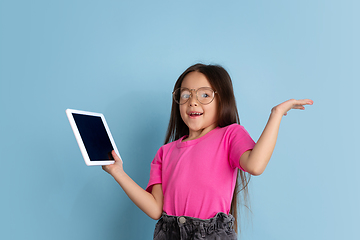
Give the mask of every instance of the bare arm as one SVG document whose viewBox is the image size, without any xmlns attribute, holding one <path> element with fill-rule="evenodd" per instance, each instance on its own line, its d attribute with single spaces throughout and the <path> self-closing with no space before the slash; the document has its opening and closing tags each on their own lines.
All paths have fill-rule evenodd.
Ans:
<svg viewBox="0 0 360 240">
<path fill-rule="evenodd" d="M 135 204 L 138 207 L 151 218 L 156 220 L 160 218 L 162 214 L 163 206 L 163 197 L 162 184 L 155 184 L 152 189 L 152 194 L 146 191 L 137 184 L 127 175 L 123 169 L 122 162 L 120 158 L 116 154 L 113 150 L 112 152 L 115 162 L 115 163 L 111 165 L 103 166 L 104 170 L 114 177 L 114 178 L 119 184 L 127 195 Z"/>
<path fill-rule="evenodd" d="M 266 126 L 259 139 L 252 150 L 246 152 L 241 156 L 240 161 L 240 165 L 248 172 L 253 175 L 258 175 L 262 174 L 266 167 L 270 159 L 276 144 L 278 134 L 281 121 L 283 116 L 286 116 L 288 111 L 292 109 L 298 109 L 305 110 L 304 105 L 312 105 L 313 101 L 309 99 L 297 100 L 292 99 L 275 106 L 272 110 L 268 121 Z"/>
</svg>

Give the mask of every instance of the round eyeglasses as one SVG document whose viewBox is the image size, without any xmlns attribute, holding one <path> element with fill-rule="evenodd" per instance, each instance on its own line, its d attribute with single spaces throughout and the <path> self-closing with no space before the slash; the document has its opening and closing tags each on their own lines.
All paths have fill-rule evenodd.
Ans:
<svg viewBox="0 0 360 240">
<path fill-rule="evenodd" d="M 195 90 L 196 89 L 180 88 L 176 89 L 173 93 L 173 98 L 175 102 L 181 105 L 186 103 L 192 96 L 192 91 L 196 92 L 195 93 L 196 99 L 202 104 L 207 105 L 205 104 L 210 104 L 214 99 L 216 91 L 209 87 L 202 87 Z"/>
</svg>

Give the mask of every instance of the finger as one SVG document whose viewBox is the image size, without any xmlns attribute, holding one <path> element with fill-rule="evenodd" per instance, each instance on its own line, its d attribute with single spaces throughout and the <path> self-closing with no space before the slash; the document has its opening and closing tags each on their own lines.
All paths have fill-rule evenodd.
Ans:
<svg viewBox="0 0 360 240">
<path fill-rule="evenodd" d="M 297 100 L 296 103 L 296 105 L 313 105 L 313 100 L 309 99 L 300 99 L 302 100 Z"/>
<path fill-rule="evenodd" d="M 103 165 L 102 168 L 104 171 L 108 172 L 108 169 L 106 165 Z"/>
<path fill-rule="evenodd" d="M 112 150 L 112 153 L 111 151 L 113 157 L 115 161 L 121 161 L 120 157 L 116 154 L 114 150 Z"/>
<path fill-rule="evenodd" d="M 305 110 L 305 107 L 302 105 L 296 105 L 292 107 L 292 109 L 296 109 Z"/>
</svg>

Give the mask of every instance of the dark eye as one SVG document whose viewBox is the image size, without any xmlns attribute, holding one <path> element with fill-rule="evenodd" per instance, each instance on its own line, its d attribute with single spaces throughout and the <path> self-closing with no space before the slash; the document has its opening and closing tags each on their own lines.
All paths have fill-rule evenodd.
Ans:
<svg viewBox="0 0 360 240">
<path fill-rule="evenodd" d="M 206 93 L 204 93 L 200 96 L 203 98 L 206 98 L 211 96 Z"/>
</svg>

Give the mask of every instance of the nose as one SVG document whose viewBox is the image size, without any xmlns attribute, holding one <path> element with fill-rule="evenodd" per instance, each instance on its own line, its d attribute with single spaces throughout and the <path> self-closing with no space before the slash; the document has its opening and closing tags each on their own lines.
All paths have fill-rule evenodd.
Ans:
<svg viewBox="0 0 360 240">
<path fill-rule="evenodd" d="M 196 93 L 194 92 L 190 95 L 189 104 L 191 106 L 198 106 L 197 98 L 196 97 Z"/>
</svg>

